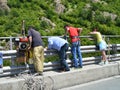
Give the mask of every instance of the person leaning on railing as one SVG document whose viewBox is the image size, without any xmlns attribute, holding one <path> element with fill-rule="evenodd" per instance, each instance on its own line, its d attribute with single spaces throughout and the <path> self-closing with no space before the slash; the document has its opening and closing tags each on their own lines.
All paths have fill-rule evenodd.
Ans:
<svg viewBox="0 0 120 90">
<path fill-rule="evenodd" d="M 68 44 L 67 40 L 64 39 L 59 37 L 52 37 L 48 38 L 48 47 L 45 49 L 54 49 L 58 51 L 58 53 L 60 60 L 60 64 L 62 68 L 61 71 L 70 71 L 70 69 L 67 62 L 66 61 L 67 57 L 66 53 L 68 49 Z"/>
<path fill-rule="evenodd" d="M 92 34 L 96 43 L 96 46 L 98 49 L 99 50 L 102 52 L 102 59 L 100 63 L 99 64 L 101 65 L 108 64 L 108 60 L 107 59 L 105 49 L 106 51 L 107 45 L 105 41 L 105 39 L 104 41 L 101 34 L 98 30 L 97 32 L 97 29 L 93 29 L 91 33 L 90 31 L 91 36 Z"/>
</svg>

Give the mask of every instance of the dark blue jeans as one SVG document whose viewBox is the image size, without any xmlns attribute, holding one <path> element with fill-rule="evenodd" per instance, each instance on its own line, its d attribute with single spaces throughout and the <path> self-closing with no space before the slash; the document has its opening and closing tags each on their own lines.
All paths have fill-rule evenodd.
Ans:
<svg viewBox="0 0 120 90">
<path fill-rule="evenodd" d="M 66 56 L 66 52 L 68 49 L 68 44 L 66 43 L 67 44 L 63 45 L 58 53 L 59 53 L 60 63 L 62 67 L 62 69 L 65 69 L 65 71 L 69 71 L 70 70 L 68 65 L 66 61 L 67 55 Z"/>
<path fill-rule="evenodd" d="M 83 66 L 82 63 L 82 57 L 80 47 L 80 41 L 75 41 L 77 42 L 73 42 L 71 48 L 72 55 L 73 57 L 73 63 L 74 67 L 78 68 L 77 67 L 79 66 L 82 67 Z"/>
</svg>

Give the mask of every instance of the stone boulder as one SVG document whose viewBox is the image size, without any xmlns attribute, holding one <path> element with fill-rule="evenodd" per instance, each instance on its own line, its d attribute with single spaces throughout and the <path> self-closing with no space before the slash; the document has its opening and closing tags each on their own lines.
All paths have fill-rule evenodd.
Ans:
<svg viewBox="0 0 120 90">
<path fill-rule="evenodd" d="M 65 6 L 61 4 L 61 0 L 54 0 L 55 4 L 56 2 L 55 11 L 59 14 L 60 14 L 64 12 L 65 8 Z"/>
<path fill-rule="evenodd" d="M 3 11 L 5 10 L 10 11 L 10 9 L 8 5 L 7 4 L 7 0 L 0 0 L 0 10 L 4 10 Z"/>
</svg>

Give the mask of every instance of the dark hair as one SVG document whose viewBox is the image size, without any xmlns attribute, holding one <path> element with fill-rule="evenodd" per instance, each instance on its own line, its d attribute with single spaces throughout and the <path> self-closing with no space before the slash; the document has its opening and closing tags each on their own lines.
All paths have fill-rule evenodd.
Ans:
<svg viewBox="0 0 120 90">
<path fill-rule="evenodd" d="M 33 26 L 28 26 L 28 28 L 33 28 Z"/>
<path fill-rule="evenodd" d="M 97 28 L 93 28 L 92 31 L 96 31 L 94 30 L 98 31 L 98 29 Z"/>
<path fill-rule="evenodd" d="M 66 24 L 64 27 L 65 28 L 68 26 L 70 26 Z"/>
<path fill-rule="evenodd" d="M 32 29 L 34 27 L 32 26 L 28 26 L 28 29 Z"/>
</svg>

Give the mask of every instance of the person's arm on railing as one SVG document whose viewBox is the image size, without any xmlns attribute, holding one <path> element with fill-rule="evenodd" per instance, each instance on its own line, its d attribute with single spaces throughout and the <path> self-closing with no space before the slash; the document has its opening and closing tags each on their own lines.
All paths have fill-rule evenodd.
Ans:
<svg viewBox="0 0 120 90">
<path fill-rule="evenodd" d="M 83 29 L 82 28 L 78 28 L 79 31 L 78 32 L 79 36 L 80 35 Z"/>
<path fill-rule="evenodd" d="M 88 34 L 92 35 L 95 35 L 96 33 L 96 31 L 93 31 Z M 91 38 L 87 38 L 90 40 L 94 40 L 94 37 L 89 37 Z"/>
</svg>

